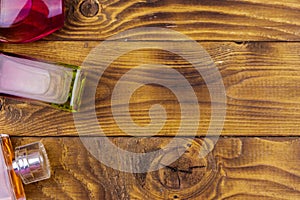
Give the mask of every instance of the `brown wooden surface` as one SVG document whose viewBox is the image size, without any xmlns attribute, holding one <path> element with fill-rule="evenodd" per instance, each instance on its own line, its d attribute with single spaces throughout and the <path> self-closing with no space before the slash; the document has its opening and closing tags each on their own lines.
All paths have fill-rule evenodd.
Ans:
<svg viewBox="0 0 300 200">
<path fill-rule="evenodd" d="M 170 166 L 157 171 L 141 174 L 132 174 L 117 171 L 103 165 L 88 153 L 77 137 L 64 137 L 56 138 L 45 137 L 41 140 L 47 148 L 52 165 L 52 176 L 50 180 L 26 186 L 25 190 L 29 199 L 104 199 L 224 199 L 300 199 L 300 157 L 299 152 L 300 142 L 299 138 L 220 138 L 212 153 L 200 160 L 198 154 L 203 141 L 199 138 L 190 141 L 191 145 L 187 152 L 178 160 Z M 119 137 L 110 139 L 120 147 L 136 152 L 148 152 L 166 144 L 170 138 L 156 138 L 144 139 Z M 40 140 L 41 138 L 32 138 L 13 138 L 13 143 L 18 145 Z M 165 156 L 171 156 L 177 150 L 166 152 Z M 205 143 L 206 148 L 210 150 L 209 139 Z"/>
<path fill-rule="evenodd" d="M 0 44 L 0 51 L 17 53 L 51 61 L 80 65 L 92 49 L 109 37 L 128 29 L 139 27 L 161 27 L 173 29 L 189 36 L 203 46 L 211 56 L 222 75 L 227 97 L 227 112 L 222 136 L 214 148 L 210 146 L 209 139 L 204 144 L 201 137 L 191 141 L 191 146 L 183 156 L 174 163 L 158 171 L 141 174 L 124 173 L 105 166 L 91 156 L 81 143 L 74 125 L 72 114 L 35 104 L 0 97 L 0 132 L 11 134 L 14 146 L 42 139 L 47 149 L 52 167 L 52 176 L 50 180 L 25 186 L 28 199 L 102 199 L 258 199 L 300 199 L 300 156 L 299 152 L 300 146 L 299 136 L 300 98 L 299 82 L 300 78 L 300 0 L 276 0 L 272 1 L 260 0 L 193 0 L 189 1 L 171 0 L 65 0 L 66 18 L 65 26 L 59 31 L 38 42 L 18 45 L 12 44 Z M 180 114 L 178 104 L 174 95 L 165 88 L 153 86 L 145 86 L 132 96 L 130 110 L 133 119 L 139 126 L 150 123 L 148 108 L 158 101 L 165 107 L 169 117 L 163 130 L 150 139 L 130 138 L 115 125 L 110 109 L 110 96 L 117 79 L 129 69 L 141 64 L 148 63 L 167 64 L 179 70 L 192 83 L 198 97 L 201 114 L 198 136 L 205 135 L 210 119 L 211 110 L 209 94 L 203 80 L 198 78 L 188 62 L 176 55 L 160 50 L 137 50 L 123 55 L 114 61 L 99 83 L 95 100 L 98 119 L 101 119 L 105 132 L 117 146 L 135 152 L 146 152 L 161 148 L 169 142 L 175 134 L 179 124 Z M 203 145 L 208 149 L 214 149 L 205 159 L 198 159 L 197 154 Z M 170 156 L 176 153 L 175 149 L 165 155 Z M 95 62 L 102 62 L 100 56 Z M 198 52 L 190 51 L 191 55 Z M 151 35 L 146 38 L 151 39 Z"/>
<path fill-rule="evenodd" d="M 200 42 L 215 62 L 222 75 L 227 95 L 227 113 L 222 135 L 273 136 L 300 135 L 300 92 L 299 88 L 300 72 L 300 43 L 252 42 L 238 44 L 231 42 Z M 104 74 L 105 80 L 99 83 L 96 99 L 97 113 L 106 123 L 102 125 L 108 136 L 125 135 L 114 122 L 111 112 L 110 105 L 111 92 L 114 88 L 116 81 L 124 74 L 127 69 L 146 63 L 157 63 L 169 65 L 180 69 L 194 86 L 199 101 L 201 117 L 198 135 L 205 135 L 210 119 L 210 100 L 208 91 L 203 80 L 196 80 L 198 76 L 194 70 L 190 70 L 190 66 L 188 62 L 173 54 L 158 50 L 137 50 L 116 59 Z M 77 135 L 71 114 L 36 105 L 29 106 L 23 103 L 6 99 L 3 103 L 1 111 L 1 131 L 17 135 L 45 135 L 58 136 Z M 37 42 L 32 44 L 20 45 L 2 45 L 5 51 L 28 55 L 42 59 L 72 64 L 81 65 L 87 55 L 100 42 Z M 175 119 L 167 126 L 167 130 L 161 131 L 158 135 L 175 135 L 180 118 L 176 97 L 165 89 L 152 86 L 142 88 L 133 96 L 130 103 L 137 106 L 131 106 L 131 113 L 134 120 L 142 125 L 149 123 L 148 110 L 150 105 L 165 99 L 172 100 L 163 103 Z M 95 63 L 105 59 L 100 55 Z M 140 102 L 141 95 L 146 99 L 144 103 Z M 191 55 L 196 52 L 191 51 Z"/>
<path fill-rule="evenodd" d="M 190 0 L 186 1 L 176 0 L 92 0 L 66 0 L 67 14 L 67 20 L 63 29 L 47 38 L 53 40 L 88 40 L 103 39 L 125 30 L 132 28 L 149 26 L 171 28 L 181 32 L 191 37 L 195 40 L 235 40 L 239 41 L 248 40 L 257 41 L 266 40 L 299 41 L 300 33 L 300 18 L 299 20 L 300 11 L 299 0 L 277 0 L 273 1 L 261 0 L 238 0 L 234 1 L 226 0 Z M 162 40 L 167 40 L 167 37 Z"/>
</svg>

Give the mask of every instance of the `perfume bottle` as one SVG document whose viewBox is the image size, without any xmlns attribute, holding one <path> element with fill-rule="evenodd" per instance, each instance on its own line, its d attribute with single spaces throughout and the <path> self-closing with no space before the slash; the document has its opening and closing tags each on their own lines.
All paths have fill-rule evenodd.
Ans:
<svg viewBox="0 0 300 200">
<path fill-rule="evenodd" d="M 64 13 L 63 0 L 0 0 L 0 41 L 4 42 L 19 43 L 29 42 L 37 40 L 57 30 L 63 26 L 64 22 Z"/>
<path fill-rule="evenodd" d="M 50 167 L 48 159 L 47 154 L 43 145 L 41 142 L 37 142 L 22 146 L 16 148 L 14 154 L 11 142 L 9 136 L 4 134 L 0 134 L 0 200 L 24 200 L 26 199 L 22 182 L 22 180 L 24 184 L 28 184 L 50 178 Z"/>
<path fill-rule="evenodd" d="M 71 65 L 60 64 L 56 64 L 38 60 L 31 58 L 4 53 L 0 53 L 0 94 L 10 95 L 27 99 L 35 100 L 66 110 L 74 112 L 78 110 L 80 104 L 85 78 L 85 76 L 80 67 Z"/>
</svg>

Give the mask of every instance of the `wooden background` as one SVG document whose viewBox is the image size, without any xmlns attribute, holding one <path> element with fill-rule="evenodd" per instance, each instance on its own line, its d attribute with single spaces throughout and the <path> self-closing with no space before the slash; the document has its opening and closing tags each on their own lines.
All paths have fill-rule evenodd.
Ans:
<svg viewBox="0 0 300 200">
<path fill-rule="evenodd" d="M 191 142 L 188 151 L 178 160 L 171 165 L 157 171 L 141 174 L 124 173 L 105 166 L 96 160 L 84 147 L 81 143 L 74 125 L 72 114 L 46 107 L 0 97 L 0 132 L 11 134 L 14 146 L 41 139 L 47 148 L 52 166 L 52 176 L 50 180 L 25 186 L 27 199 L 177 199 L 300 199 L 300 86 L 300 0 L 294 0 L 186 0 L 65 0 L 66 14 L 65 26 L 60 30 L 40 41 L 28 44 L 0 44 L 0 50 L 31 56 L 42 59 L 78 65 L 82 63 L 90 51 L 103 40 L 125 30 L 138 27 L 161 27 L 173 29 L 187 35 L 201 44 L 211 56 L 223 77 L 227 98 L 227 113 L 221 137 L 215 147 L 210 146 L 212 142 L 203 139 L 210 121 L 210 99 L 206 86 L 201 81 L 195 84 L 201 112 L 200 125 L 197 138 L 193 140 L 183 134 L 183 139 Z M 112 117 L 110 107 L 111 90 L 124 71 L 143 63 L 152 63 L 167 64 L 179 69 L 191 83 L 196 76 L 190 69 L 189 63 L 176 55 L 160 50 L 137 50 L 126 54 L 115 60 L 104 75 L 97 88 L 96 103 L 97 116 L 103 123 L 105 134 L 120 147 L 132 151 L 145 152 L 155 150 L 168 143 L 176 133 L 180 119 L 179 107 L 173 94 L 164 88 L 148 85 L 132 96 L 130 112 L 134 121 L 141 126 L 150 123 L 148 112 L 149 107 L 158 101 L 165 107 L 169 117 L 163 130 L 151 138 L 130 138 L 119 130 Z M 214 150 L 203 159 L 196 156 L 202 146 Z M 171 151 L 165 156 L 172 156 L 175 152 Z"/>
</svg>

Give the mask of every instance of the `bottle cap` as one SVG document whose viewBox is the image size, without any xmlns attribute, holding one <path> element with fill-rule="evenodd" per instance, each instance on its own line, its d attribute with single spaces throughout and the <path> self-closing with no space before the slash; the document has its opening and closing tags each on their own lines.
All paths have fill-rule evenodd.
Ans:
<svg viewBox="0 0 300 200">
<path fill-rule="evenodd" d="M 15 159 L 13 162 L 13 168 L 15 172 L 19 175 L 22 180 L 24 184 L 27 184 L 39 181 L 50 178 L 50 166 L 47 154 L 43 144 L 40 142 L 36 142 L 23 146 L 17 147 L 15 150 Z"/>
</svg>

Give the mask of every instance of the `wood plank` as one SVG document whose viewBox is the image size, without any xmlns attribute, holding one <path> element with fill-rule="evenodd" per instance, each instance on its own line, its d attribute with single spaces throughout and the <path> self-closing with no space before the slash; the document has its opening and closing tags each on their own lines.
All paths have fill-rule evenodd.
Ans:
<svg viewBox="0 0 300 200">
<path fill-rule="evenodd" d="M 233 43 L 204 42 L 200 43 L 208 52 L 215 62 L 223 78 L 227 97 L 227 113 L 222 135 L 277 136 L 300 136 L 300 126 L 299 122 L 300 112 L 300 94 L 298 83 L 300 79 L 300 43 L 277 43 L 267 42 Z M 165 64 L 177 69 L 192 84 L 199 101 L 201 115 L 199 128 L 197 135 L 205 135 L 210 122 L 211 104 L 209 93 L 204 82 L 187 61 L 178 56 L 165 51 L 144 49 L 130 52 L 116 59 L 105 72 L 98 86 L 95 100 L 97 116 L 106 135 L 113 136 L 127 135 L 115 123 L 111 110 L 111 94 L 118 79 L 130 69 L 142 64 L 149 63 Z M 57 136 L 78 135 L 74 126 L 72 114 L 39 105 L 26 103 L 5 98 L 1 98 L 0 121 L 0 131 L 20 136 L 48 135 Z M 139 125 L 144 126 L 150 123 L 148 111 L 150 107 L 158 102 L 166 108 L 168 116 L 165 126 L 157 135 L 162 136 L 171 136 L 176 135 L 180 122 L 180 108 L 174 94 L 165 88 L 154 85 L 148 85 L 139 89 L 132 97 L 130 101 L 130 113 L 134 121 Z M 99 42 L 37 42 L 26 45 L 0 45 L 3 51 L 11 52 L 28 55 L 42 59 L 78 65 L 82 63 L 88 54 Z M 105 56 L 98 56 L 94 64 L 101 63 Z M 93 102 L 93 97 L 87 100 L 88 105 Z M 157 112 L 155 116 L 160 117 L 163 113 Z M 139 75 L 140 79 L 143 79 L 143 75 Z M 89 119 L 85 122 L 89 124 Z M 191 126 L 194 121 L 190 121 Z"/>
<path fill-rule="evenodd" d="M 239 0 L 235 1 L 221 0 L 191 0 L 187 1 L 173 0 L 111 0 L 107 1 L 101 0 L 65 0 L 66 14 L 66 19 L 65 26 L 61 30 L 46 38 L 48 40 L 104 40 L 111 36 L 126 30 L 139 27 L 156 27 L 169 28 L 180 32 L 189 36 L 195 40 L 200 40 L 241 41 L 299 41 L 300 37 L 300 7 L 299 0 L 278 0 L 274 1 L 260 0 Z M 160 38 L 163 40 L 168 40 L 168 38 Z"/>
<path fill-rule="evenodd" d="M 182 138 L 190 143 L 188 150 L 174 163 L 157 171 L 138 174 L 127 173 L 115 170 L 100 163 L 86 150 L 78 138 L 74 137 L 21 137 L 16 137 L 12 139 L 14 146 L 35 141 L 42 140 L 48 152 L 52 168 L 52 176 L 49 180 L 24 186 L 28 199 L 133 199 L 251 199 L 255 198 L 262 199 L 300 199 L 300 158 L 299 154 L 300 142 L 299 137 L 289 138 L 253 138 L 249 137 L 231 138 L 220 138 L 214 149 L 210 144 L 209 139 L 204 141 L 200 138 L 194 139 Z M 162 147 L 169 142 L 171 138 L 120 138 L 109 138 L 119 147 L 126 150 L 136 152 L 150 152 Z M 201 159 L 197 156 L 202 145 L 206 149 L 213 149 L 212 153 Z M 178 149 L 165 152 L 162 159 L 157 160 L 161 163 L 164 157 L 174 156 Z"/>
</svg>

